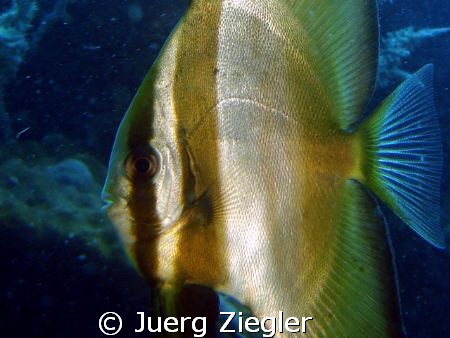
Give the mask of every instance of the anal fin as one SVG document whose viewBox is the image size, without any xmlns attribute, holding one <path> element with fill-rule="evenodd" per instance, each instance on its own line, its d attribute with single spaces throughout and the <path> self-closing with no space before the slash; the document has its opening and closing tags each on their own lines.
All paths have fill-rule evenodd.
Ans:
<svg viewBox="0 0 450 338">
<path fill-rule="evenodd" d="M 308 326 L 308 331 L 312 336 L 329 337 L 403 337 L 396 288 L 396 281 L 392 258 L 383 218 L 376 204 L 371 197 L 357 181 L 350 180 L 345 183 L 345 187 L 340 200 L 340 205 L 334 228 L 334 240 L 330 251 L 333 257 L 330 263 L 330 268 L 326 281 L 314 303 L 311 313 L 314 319 Z"/>
</svg>

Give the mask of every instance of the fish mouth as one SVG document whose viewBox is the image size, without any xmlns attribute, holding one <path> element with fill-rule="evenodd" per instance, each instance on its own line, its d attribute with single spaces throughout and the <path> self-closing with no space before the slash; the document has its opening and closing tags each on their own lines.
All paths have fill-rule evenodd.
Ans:
<svg viewBox="0 0 450 338">
<path fill-rule="evenodd" d="M 104 190 L 101 193 L 101 198 L 104 204 L 101 209 L 104 211 L 105 211 L 111 207 L 113 205 L 114 201 L 113 202 L 112 194 Z"/>
</svg>

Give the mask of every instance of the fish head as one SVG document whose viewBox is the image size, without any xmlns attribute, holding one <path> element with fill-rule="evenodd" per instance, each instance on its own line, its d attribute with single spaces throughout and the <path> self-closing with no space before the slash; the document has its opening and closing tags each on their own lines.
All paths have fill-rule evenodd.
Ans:
<svg viewBox="0 0 450 338">
<path fill-rule="evenodd" d="M 220 187 L 220 171 L 218 167 L 219 140 L 215 113 L 217 102 L 216 87 L 217 67 L 217 36 L 220 2 L 202 2 L 192 4 L 183 18 L 175 28 L 141 85 L 118 129 L 110 160 L 106 182 L 103 191 L 103 199 L 107 204 L 106 210 L 119 233 L 133 263 L 146 280 L 160 288 L 181 290 L 184 285 L 195 285 L 224 290 L 229 282 L 225 260 L 225 242 L 224 211 Z"/>
<path fill-rule="evenodd" d="M 180 140 L 180 133 L 172 116 L 170 101 L 166 99 L 164 92 L 165 81 L 161 79 L 160 65 L 157 61 L 149 72 L 129 108 L 118 129 L 110 159 L 107 177 L 102 193 L 102 198 L 106 204 L 105 210 L 118 231 L 131 259 L 142 274 L 149 280 L 157 280 L 161 278 L 161 266 L 170 266 L 165 264 L 163 255 L 170 255 L 169 243 L 162 245 L 168 249 L 161 253 L 159 240 L 162 237 L 175 239 L 189 195 L 184 183 L 188 164 L 184 146 Z"/>
</svg>

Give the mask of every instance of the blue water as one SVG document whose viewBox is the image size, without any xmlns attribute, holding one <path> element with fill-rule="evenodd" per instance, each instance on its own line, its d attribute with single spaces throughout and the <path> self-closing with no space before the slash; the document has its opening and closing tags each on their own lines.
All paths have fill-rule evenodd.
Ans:
<svg viewBox="0 0 450 338">
<path fill-rule="evenodd" d="M 36 0 L 38 7 L 25 31 L 20 51 L 12 47 L 2 54 L 7 39 L 0 34 L 0 109 L 7 113 L 1 118 L 0 169 L 0 337 L 105 337 L 98 329 L 98 320 L 104 312 L 113 311 L 121 314 L 125 325 L 118 337 L 144 336 L 133 333 L 138 326 L 137 311 L 148 311 L 150 296 L 149 288 L 128 263 L 110 223 L 101 212 L 100 191 L 116 129 L 139 84 L 171 30 L 187 6 L 187 1 L 135 0 Z M 450 255 L 448 250 L 435 249 L 417 236 L 387 211 L 390 223 L 398 273 L 403 316 L 408 337 L 447 337 L 450 330 Z M 443 218 L 447 240 L 450 245 L 450 91 L 450 32 L 410 42 L 411 53 L 397 64 L 402 71 L 413 72 L 429 62 L 435 64 L 435 99 L 441 120 L 444 146 Z M 385 0 L 380 9 L 381 36 L 386 44 L 389 33 L 411 26 L 416 29 L 450 27 L 450 4 L 448 0 Z M 373 98 L 373 106 L 387 95 L 401 79 L 394 76 L 392 81 L 379 86 Z M 0 14 L 8 11 L 15 0 L 0 0 Z"/>
</svg>

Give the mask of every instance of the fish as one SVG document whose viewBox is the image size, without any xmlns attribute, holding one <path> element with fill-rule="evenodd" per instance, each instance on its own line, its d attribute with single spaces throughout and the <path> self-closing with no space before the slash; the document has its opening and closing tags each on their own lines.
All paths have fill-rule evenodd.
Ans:
<svg viewBox="0 0 450 338">
<path fill-rule="evenodd" d="M 158 292 L 157 300 L 166 314 L 196 311 L 203 299 L 211 299 L 214 311 L 220 308 L 223 297 L 236 300 L 258 318 L 277 317 L 281 310 L 285 317 L 314 317 L 307 324 L 306 334 L 312 337 L 396 337 L 404 334 L 392 247 L 381 204 L 393 211 L 399 219 L 434 247 L 445 248 L 445 240 L 440 221 L 440 189 L 443 160 L 439 121 L 433 98 L 433 66 L 428 64 L 404 81 L 372 112 L 366 111 L 376 84 L 379 47 L 378 14 L 376 0 L 192 0 L 145 77 L 117 131 L 102 196 L 108 213 L 136 269 Z M 219 302 L 208 296 L 191 296 L 203 287 L 220 295 Z M 276 334 L 280 337 L 294 336 L 285 330 Z"/>
</svg>

